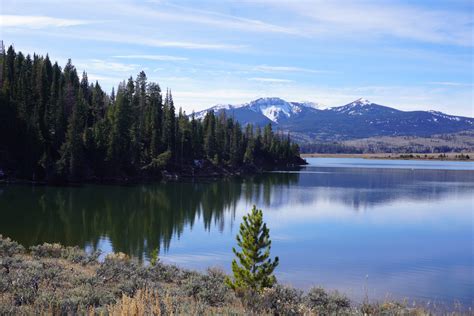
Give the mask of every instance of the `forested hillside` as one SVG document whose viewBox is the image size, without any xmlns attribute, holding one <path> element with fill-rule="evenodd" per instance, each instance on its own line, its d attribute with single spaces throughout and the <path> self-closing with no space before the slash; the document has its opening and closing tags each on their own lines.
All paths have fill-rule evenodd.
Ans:
<svg viewBox="0 0 474 316">
<path fill-rule="evenodd" d="M 68 182 L 78 182 L 93 179 L 113 179 L 133 177 L 159 177 L 163 171 L 179 172 L 183 170 L 194 171 L 205 166 L 230 170 L 301 163 L 298 146 L 290 142 L 289 135 L 277 135 L 272 132 L 271 125 L 266 126 L 263 131 L 248 124 L 243 130 L 238 122 L 222 114 L 217 116 L 211 111 L 202 119 L 190 118 L 180 109 L 176 111 L 171 92 L 163 93 L 158 83 L 148 82 L 144 72 L 119 84 L 117 90 L 107 94 L 97 82 L 90 83 L 85 72 L 79 77 L 76 69 L 70 61 L 62 68 L 47 57 L 18 53 L 11 47 L 0 55 L 0 175 L 39 181 Z"/>
</svg>

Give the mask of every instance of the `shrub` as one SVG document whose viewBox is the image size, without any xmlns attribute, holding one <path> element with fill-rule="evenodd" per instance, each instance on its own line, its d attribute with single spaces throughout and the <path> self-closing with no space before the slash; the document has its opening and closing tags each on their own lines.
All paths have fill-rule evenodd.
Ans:
<svg viewBox="0 0 474 316">
<path fill-rule="evenodd" d="M 74 247 L 66 247 L 62 249 L 61 253 L 61 257 L 74 263 L 78 263 L 84 265 L 86 265 L 92 263 L 96 263 L 101 253 L 100 251 L 95 251 L 89 254 L 88 254 L 83 250 L 76 246 Z"/>
<path fill-rule="evenodd" d="M 10 257 L 16 254 L 23 253 L 24 251 L 24 247 L 16 242 L 7 237 L 5 239 L 1 234 L 0 236 L 0 256 L 3 257 Z"/>
<path fill-rule="evenodd" d="M 313 312 L 325 314 L 339 313 L 344 310 L 350 308 L 350 300 L 344 296 L 336 292 L 329 294 L 322 288 L 312 288 L 305 297 L 305 303 Z"/>
<path fill-rule="evenodd" d="M 377 302 L 371 303 L 365 302 L 360 306 L 360 310 L 363 314 L 368 315 L 430 315 L 421 309 L 417 308 L 407 308 L 406 304 L 400 302 L 392 301 L 386 301 L 381 303 Z"/>
<path fill-rule="evenodd" d="M 81 308 L 94 307 L 103 306 L 109 304 L 114 303 L 116 299 L 116 295 L 112 292 L 110 288 L 106 287 L 97 286 L 93 286 L 89 284 L 84 284 L 80 286 L 73 289 L 70 293 L 66 300 L 62 302 L 62 308 L 63 312 L 72 311 L 74 312 Z"/>
<path fill-rule="evenodd" d="M 260 303 L 262 308 L 266 311 L 270 312 L 277 315 L 295 315 L 304 314 L 304 308 L 302 296 L 303 292 L 294 288 L 283 286 L 278 284 L 270 288 L 265 289 L 261 295 Z"/>
<path fill-rule="evenodd" d="M 77 246 L 73 247 L 64 247 L 57 243 L 49 244 L 51 243 L 44 243 L 40 245 L 30 247 L 30 251 L 33 256 L 38 259 L 41 258 L 61 258 L 65 259 L 74 263 L 78 263 L 84 265 L 97 262 L 97 260 L 100 255 L 100 251 L 95 251 L 89 254 Z"/>
<path fill-rule="evenodd" d="M 63 248 L 60 244 L 56 243 L 51 244 L 49 243 L 42 243 L 44 244 L 30 247 L 30 251 L 32 255 L 36 258 L 61 258 L 61 256 Z"/>
<path fill-rule="evenodd" d="M 133 273 L 135 273 L 138 268 L 137 264 L 126 255 L 122 253 L 115 254 L 108 254 L 104 261 L 96 271 L 96 276 L 102 283 L 117 282 L 124 279 L 130 279 Z"/>
<path fill-rule="evenodd" d="M 215 269 L 209 269 L 207 275 L 195 273 L 191 274 L 183 283 L 183 289 L 187 296 L 190 296 L 197 300 L 205 303 L 211 306 L 221 306 L 230 300 L 230 294 L 229 289 L 224 285 L 225 274 L 221 270 Z"/>
<path fill-rule="evenodd" d="M 157 281 L 163 281 L 167 283 L 178 282 L 182 281 L 189 277 L 192 273 L 186 270 L 177 267 L 173 265 L 165 265 L 158 261 L 155 265 L 149 268 L 150 273 L 153 279 Z"/>
<path fill-rule="evenodd" d="M 14 304 L 17 306 L 31 304 L 35 301 L 38 291 L 39 287 L 39 283 L 41 279 L 40 274 L 38 267 L 34 266 L 29 266 L 24 269 L 15 271 L 15 274 L 11 278 L 11 291 L 13 295 Z"/>
</svg>

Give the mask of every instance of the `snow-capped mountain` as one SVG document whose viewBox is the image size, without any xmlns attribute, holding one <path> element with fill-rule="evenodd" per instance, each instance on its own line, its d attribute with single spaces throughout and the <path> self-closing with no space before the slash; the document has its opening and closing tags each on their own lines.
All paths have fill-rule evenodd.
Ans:
<svg viewBox="0 0 474 316">
<path fill-rule="evenodd" d="M 282 120 L 292 117 L 300 113 L 305 109 L 316 109 L 324 106 L 321 104 L 310 102 L 288 102 L 280 98 L 272 97 L 270 98 L 260 98 L 251 102 L 237 105 L 225 104 L 220 104 L 203 111 L 198 112 L 195 114 L 196 118 L 203 118 L 208 111 L 211 110 L 217 112 L 224 110 L 227 111 L 235 112 L 234 110 L 244 111 L 249 110 L 264 116 L 272 122 L 277 123 Z"/>
<path fill-rule="evenodd" d="M 330 108 L 330 110 L 340 113 L 342 113 L 350 115 L 363 115 L 368 113 L 374 110 L 375 108 L 374 106 L 375 104 L 368 100 L 364 98 L 360 98 L 348 104 L 343 106 Z M 394 110 L 390 109 L 389 111 L 394 114 Z"/>
<path fill-rule="evenodd" d="M 275 129 L 289 132 L 298 139 L 313 140 L 337 140 L 361 138 L 377 136 L 429 136 L 434 134 L 451 133 L 466 130 L 474 130 L 474 118 L 455 116 L 435 111 L 402 111 L 374 103 L 366 99 L 361 98 L 342 106 L 327 108 L 321 104 L 310 102 L 289 102 L 279 98 L 261 98 L 244 104 L 236 105 L 227 104 L 215 106 L 207 110 L 196 113 L 196 118 L 203 118 L 207 112 L 211 110 L 217 113 L 225 112 L 227 116 L 233 117 L 243 125 L 250 124 L 261 126 L 271 123 Z"/>
</svg>

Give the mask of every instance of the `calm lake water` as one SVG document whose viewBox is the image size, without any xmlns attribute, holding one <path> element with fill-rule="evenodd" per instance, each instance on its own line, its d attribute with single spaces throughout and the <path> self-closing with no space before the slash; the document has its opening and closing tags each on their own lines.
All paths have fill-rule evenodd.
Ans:
<svg viewBox="0 0 474 316">
<path fill-rule="evenodd" d="M 277 275 L 280 281 L 305 289 L 317 285 L 343 292 L 356 301 L 361 301 L 367 292 L 369 299 L 404 298 L 420 301 L 434 301 L 450 304 L 457 300 L 466 306 L 474 306 L 474 237 L 474 162 L 462 162 L 371 160 L 343 158 L 308 158 L 310 165 L 299 170 L 269 173 L 241 179 L 120 186 L 90 185 L 79 187 L 60 187 L 0 186 L 0 233 L 27 245 L 49 242 L 60 242 L 67 245 L 79 245 L 88 250 L 121 251 L 144 260 L 153 249 L 159 248 L 161 260 L 184 267 L 203 270 L 210 266 L 219 266 L 229 272 L 235 238 L 242 217 L 254 204 L 263 209 L 273 242 L 272 254 L 281 257 Z"/>
</svg>

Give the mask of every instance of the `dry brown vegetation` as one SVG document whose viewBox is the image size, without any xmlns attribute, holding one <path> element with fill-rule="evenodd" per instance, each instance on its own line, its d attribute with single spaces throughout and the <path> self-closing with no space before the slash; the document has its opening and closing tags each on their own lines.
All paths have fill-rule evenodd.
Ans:
<svg viewBox="0 0 474 316">
<path fill-rule="evenodd" d="M 224 284 L 225 274 L 221 271 L 210 268 L 206 274 L 185 270 L 171 265 L 162 264 L 159 260 L 153 265 L 146 266 L 122 253 L 108 255 L 103 262 L 97 261 L 98 253 L 89 254 L 76 247 L 64 247 L 58 244 L 45 244 L 31 247 L 28 251 L 17 243 L 0 235 L 0 315 L 20 314 L 25 315 L 35 314 L 52 315 L 75 314 L 100 315 L 239 315 L 247 314 L 290 315 L 327 315 L 331 314 L 346 315 L 380 314 L 419 315 L 428 314 L 424 310 L 417 308 L 408 308 L 404 304 L 389 302 L 353 306 L 345 296 L 338 293 L 329 293 L 321 288 L 314 288 L 306 293 L 295 288 L 283 286 L 278 284 L 260 293 L 239 292 L 237 295 Z"/>
<path fill-rule="evenodd" d="M 374 137 L 362 139 L 349 140 L 341 142 L 341 144 L 350 147 L 358 148 L 365 153 L 438 153 L 458 152 L 459 153 L 474 152 L 474 130 L 456 133 L 435 135 L 428 137 L 404 136 L 394 136 Z"/>
<path fill-rule="evenodd" d="M 322 154 L 330 156 L 333 154 L 342 155 L 377 155 L 416 154 L 422 155 L 426 154 L 431 155 L 448 154 L 468 154 L 474 152 L 474 130 L 469 130 L 456 133 L 432 135 L 428 137 L 410 136 L 380 136 L 367 138 L 347 140 L 343 140 L 336 142 L 328 142 L 318 141 L 317 139 L 307 140 L 301 143 L 301 152 L 306 155 L 311 154 Z"/>
<path fill-rule="evenodd" d="M 466 153 L 442 153 L 444 154 L 432 153 L 423 154 L 417 153 L 407 153 L 403 154 L 393 153 L 375 153 L 353 154 L 346 154 L 342 153 L 338 154 L 326 154 L 320 153 L 304 154 L 300 155 L 304 158 L 316 158 L 320 157 L 333 158 L 353 158 L 376 159 L 389 159 L 412 160 L 436 160 L 459 161 L 474 161 L 474 152 L 470 152 Z"/>
</svg>

